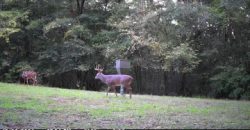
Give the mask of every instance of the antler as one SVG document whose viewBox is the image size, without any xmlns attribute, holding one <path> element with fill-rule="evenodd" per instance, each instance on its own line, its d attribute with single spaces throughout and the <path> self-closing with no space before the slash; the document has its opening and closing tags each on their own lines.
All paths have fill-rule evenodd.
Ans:
<svg viewBox="0 0 250 130">
<path fill-rule="evenodd" d="M 104 68 L 100 68 L 101 65 L 99 63 L 95 68 L 96 71 L 101 72 L 102 72 Z"/>
<path fill-rule="evenodd" d="M 95 70 L 98 71 L 99 71 L 99 69 L 100 65 L 98 65 L 100 64 L 96 65 Z"/>
</svg>

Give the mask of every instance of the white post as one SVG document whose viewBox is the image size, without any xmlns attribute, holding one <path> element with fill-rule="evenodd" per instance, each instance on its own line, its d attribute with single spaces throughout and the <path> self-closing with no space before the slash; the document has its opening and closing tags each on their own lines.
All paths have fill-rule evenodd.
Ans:
<svg viewBox="0 0 250 130">
<path fill-rule="evenodd" d="M 121 69 L 124 68 L 128 68 L 126 69 L 130 68 L 130 63 L 128 61 L 124 60 L 122 60 L 118 59 L 117 61 L 116 59 L 116 63 L 115 67 L 117 71 L 118 74 L 121 74 Z M 120 94 L 123 95 L 124 95 L 124 87 L 122 84 L 120 87 Z"/>
</svg>

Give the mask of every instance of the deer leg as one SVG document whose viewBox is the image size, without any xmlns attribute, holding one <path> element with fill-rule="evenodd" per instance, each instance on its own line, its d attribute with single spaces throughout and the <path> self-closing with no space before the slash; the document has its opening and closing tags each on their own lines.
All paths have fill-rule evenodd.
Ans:
<svg viewBox="0 0 250 130">
<path fill-rule="evenodd" d="M 34 84 L 37 85 L 37 76 L 35 76 L 34 80 Z"/>
<path fill-rule="evenodd" d="M 125 91 L 126 89 L 125 94 L 127 94 L 129 93 L 129 90 L 126 86 Z"/>
<path fill-rule="evenodd" d="M 37 85 L 37 80 L 35 79 L 33 79 L 33 84 L 34 86 Z"/>
<path fill-rule="evenodd" d="M 32 82 L 33 80 L 33 87 L 35 84 L 35 80 L 33 78 Z"/>
<path fill-rule="evenodd" d="M 26 84 L 28 85 L 28 77 L 26 80 Z"/>
<path fill-rule="evenodd" d="M 130 86 L 128 89 L 130 96 L 130 100 L 132 97 L 132 88 Z"/>
<path fill-rule="evenodd" d="M 112 87 L 112 88 L 115 93 L 115 94 L 117 98 L 117 94 L 115 86 Z"/>
<path fill-rule="evenodd" d="M 31 79 L 32 83 L 32 87 L 34 84 L 34 83 L 33 79 Z"/>
<path fill-rule="evenodd" d="M 108 92 L 109 92 L 111 87 L 109 86 L 108 85 L 106 96 L 108 96 Z"/>
</svg>

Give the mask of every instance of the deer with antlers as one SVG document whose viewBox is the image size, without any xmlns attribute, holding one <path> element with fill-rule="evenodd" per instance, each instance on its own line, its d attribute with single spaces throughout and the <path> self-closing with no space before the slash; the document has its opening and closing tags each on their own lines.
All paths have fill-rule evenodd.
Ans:
<svg viewBox="0 0 250 130">
<path fill-rule="evenodd" d="M 108 96 L 108 92 L 109 92 L 111 88 L 115 93 L 117 97 L 116 89 L 115 88 L 119 86 L 123 86 L 126 90 L 126 92 L 129 92 L 130 96 L 131 99 L 132 97 L 132 89 L 131 85 L 133 81 L 133 78 L 129 75 L 120 74 L 106 75 L 101 72 L 103 72 L 103 68 L 100 68 L 100 65 L 99 65 L 95 67 L 95 69 L 98 73 L 96 74 L 95 79 L 99 79 L 108 86 L 106 95 Z"/>
</svg>

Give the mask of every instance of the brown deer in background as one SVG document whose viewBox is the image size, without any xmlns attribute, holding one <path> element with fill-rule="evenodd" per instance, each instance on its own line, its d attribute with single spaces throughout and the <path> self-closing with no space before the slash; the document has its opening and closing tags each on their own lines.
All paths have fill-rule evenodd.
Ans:
<svg viewBox="0 0 250 130">
<path fill-rule="evenodd" d="M 37 73 L 34 71 L 23 71 L 20 78 L 23 80 L 24 80 L 25 85 L 26 84 L 29 84 L 29 81 L 32 81 L 32 84 L 35 85 L 37 84 Z"/>
</svg>

